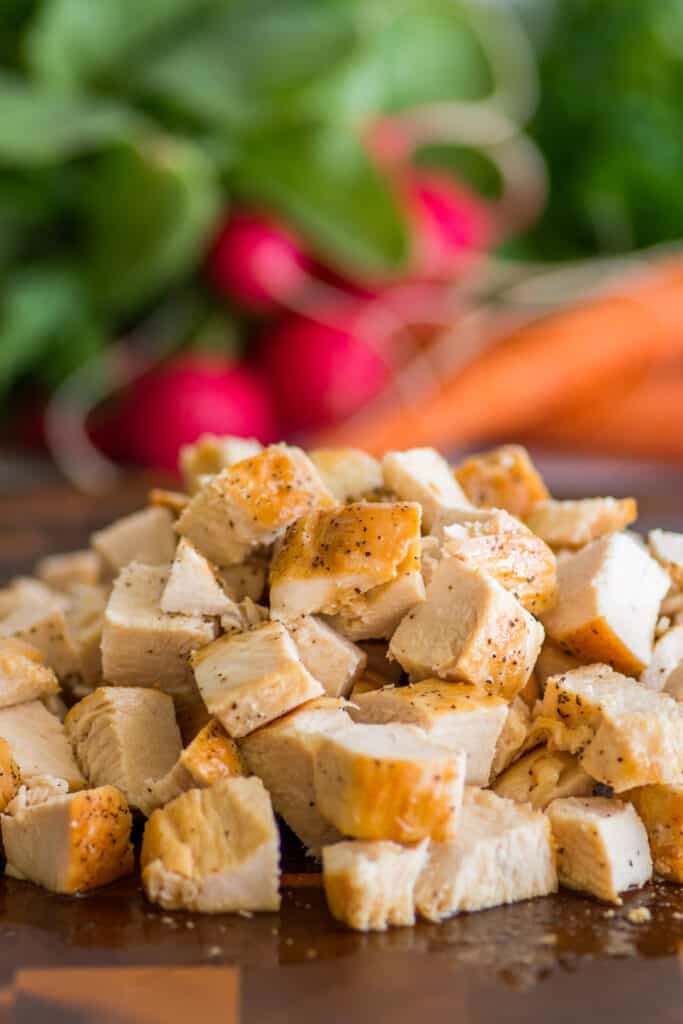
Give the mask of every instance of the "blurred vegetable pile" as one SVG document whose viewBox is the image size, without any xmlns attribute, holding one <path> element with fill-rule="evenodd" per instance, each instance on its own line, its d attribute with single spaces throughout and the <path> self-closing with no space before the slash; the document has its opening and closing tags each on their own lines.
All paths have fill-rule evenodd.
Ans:
<svg viewBox="0 0 683 1024">
<path fill-rule="evenodd" d="M 507 239 L 494 209 L 499 180 L 494 162 L 458 140 L 409 141 L 400 133 L 403 113 L 452 104 L 472 112 L 518 75 L 523 107 L 528 84 L 527 36 L 537 49 L 541 76 L 541 103 L 530 127 L 549 163 L 551 196 L 547 214 L 528 237 L 508 243 L 515 254 L 545 258 L 640 244 L 683 235 L 683 192 L 678 181 L 683 145 L 683 4 L 670 0 L 638 5 L 615 0 L 488 0 L 75 0 L 4 0 L 0 6 L 0 402 L 7 413 L 27 381 L 47 395 L 119 337 L 153 340 L 137 354 L 154 364 L 121 395 L 113 430 L 101 429 L 99 440 L 125 457 L 156 465 L 173 465 L 178 444 L 204 430 L 254 434 L 265 439 L 319 428 L 349 414 L 384 388 L 395 355 L 384 346 L 386 332 L 366 315 L 378 295 L 390 294 L 392 308 L 411 304 L 415 282 L 455 282 L 476 255 Z M 498 42 L 506 66 L 496 69 L 484 41 L 487 35 Z M 514 87 L 511 97 L 502 90 L 501 113 L 516 119 Z M 157 365 L 158 355 L 184 351 Z"/>
</svg>

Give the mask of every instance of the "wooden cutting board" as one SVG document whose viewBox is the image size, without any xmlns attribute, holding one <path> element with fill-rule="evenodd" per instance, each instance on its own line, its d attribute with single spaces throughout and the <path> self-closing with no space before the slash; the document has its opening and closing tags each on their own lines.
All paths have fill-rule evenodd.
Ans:
<svg viewBox="0 0 683 1024">
<path fill-rule="evenodd" d="M 56 897 L 24 882 L 0 879 L 0 1020 L 29 1024 L 56 1024 L 220 1021 L 224 1024 L 366 1024 L 419 1022 L 423 1024 L 571 1024 L 619 1020 L 619 1024 L 679 1024 L 683 1017 L 683 889 L 658 883 L 625 898 L 623 907 L 614 910 L 569 894 L 461 917 L 443 923 L 368 935 L 349 932 L 334 924 L 326 910 L 319 877 L 289 837 L 285 837 L 283 906 L 279 914 L 247 916 L 168 914 L 146 903 L 135 878 L 80 898 Z M 29 569 L 37 555 L 80 545 L 90 530 L 141 504 L 150 481 L 130 480 L 104 499 L 85 499 L 57 483 L 43 484 L 0 498 L 0 579 Z M 642 504 L 645 522 L 683 523 L 682 493 L 679 489 Z M 628 913 L 645 906 L 651 918 L 636 924 Z"/>
</svg>

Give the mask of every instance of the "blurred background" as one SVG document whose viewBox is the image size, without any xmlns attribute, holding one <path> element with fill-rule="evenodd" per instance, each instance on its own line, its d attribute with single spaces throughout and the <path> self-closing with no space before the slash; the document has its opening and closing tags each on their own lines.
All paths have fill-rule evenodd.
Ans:
<svg viewBox="0 0 683 1024">
<path fill-rule="evenodd" d="M 1 0 L 0 28 L 0 485 L 31 479 L 49 462 L 84 492 L 105 493 L 119 482 L 117 465 L 173 472 L 178 447 L 205 432 L 383 449 L 433 443 L 450 454 L 503 439 L 531 444 L 565 493 L 678 486 L 683 458 L 683 110 L 683 1 L 660 0 L 164 0 Z"/>
</svg>

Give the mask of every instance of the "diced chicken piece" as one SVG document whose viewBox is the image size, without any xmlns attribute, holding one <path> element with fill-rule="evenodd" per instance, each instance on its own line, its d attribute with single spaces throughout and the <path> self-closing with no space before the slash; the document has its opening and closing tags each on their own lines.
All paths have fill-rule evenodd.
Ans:
<svg viewBox="0 0 683 1024">
<path fill-rule="evenodd" d="M 399 567 L 396 578 L 360 595 L 354 595 L 340 613 L 330 618 L 330 623 L 352 641 L 390 638 L 406 614 L 417 604 L 425 599 L 426 591 L 419 565 L 419 556 L 416 548 Z"/>
<path fill-rule="evenodd" d="M 60 679 L 79 670 L 78 654 L 66 615 L 69 602 L 65 595 L 60 594 L 35 581 L 21 579 L 14 582 L 10 588 L 14 603 L 9 614 L 0 620 L 0 638 L 11 638 L 28 643 L 39 650 Z"/>
<path fill-rule="evenodd" d="M 556 845 L 559 883 L 568 888 L 589 893 L 604 901 L 619 905 L 622 901 L 619 894 L 627 890 L 641 887 L 652 877 L 652 862 L 645 827 L 631 804 L 599 797 L 568 797 L 555 800 L 546 808 Z"/>
<path fill-rule="evenodd" d="M 664 692 L 670 696 L 675 700 L 679 702 L 683 702 L 683 662 L 668 675 Z"/>
<path fill-rule="evenodd" d="M 382 724 L 400 722 L 421 727 L 432 742 L 455 752 L 464 751 L 467 756 L 465 780 L 467 784 L 484 786 L 488 783 L 497 742 L 508 716 L 508 706 L 502 698 L 482 693 L 466 683 L 443 682 L 437 679 L 431 679 L 404 687 L 391 687 L 357 695 L 349 713 L 355 722 Z"/>
<path fill-rule="evenodd" d="M 679 590 L 675 585 L 672 585 L 662 602 L 660 609 L 660 614 L 672 617 L 675 624 L 680 624 L 676 621 L 678 616 L 683 615 L 683 591 Z"/>
<path fill-rule="evenodd" d="M 67 619 L 78 660 L 78 673 L 86 687 L 93 687 L 102 681 L 102 663 L 101 644 L 105 611 L 110 593 L 109 588 L 100 584 L 76 584 L 71 591 L 72 603 L 67 613 Z"/>
<path fill-rule="evenodd" d="M 556 606 L 541 617 L 548 635 L 568 653 L 587 661 L 610 663 L 616 670 L 629 674 L 639 674 L 651 660 L 654 629 L 659 613 L 659 606 L 669 586 L 668 576 L 661 567 L 628 536 L 616 533 L 595 541 L 558 565 L 559 598 Z"/>
<path fill-rule="evenodd" d="M 48 711 L 56 717 L 63 723 L 66 717 L 68 709 L 66 704 L 62 697 L 56 694 L 41 698 L 42 702 Z"/>
<path fill-rule="evenodd" d="M 232 738 L 242 737 L 308 700 L 323 695 L 323 688 L 304 666 L 293 640 L 281 622 L 267 622 L 245 633 L 225 635 L 191 656 L 198 687 L 209 713 L 217 718 Z"/>
<path fill-rule="evenodd" d="M 367 668 L 364 672 L 354 684 L 350 697 L 350 702 L 355 702 L 356 698 L 363 694 L 376 691 L 388 686 L 393 686 L 393 683 L 388 683 L 387 679 L 372 669 Z"/>
<path fill-rule="evenodd" d="M 683 883 L 683 783 L 678 785 L 655 785 L 642 787 L 627 791 L 621 797 L 633 804 L 647 831 L 655 874 L 668 880 L 678 883 Z"/>
<path fill-rule="evenodd" d="M 443 555 L 458 558 L 471 568 L 478 568 L 488 572 L 506 589 L 512 593 L 524 608 L 536 615 L 552 607 L 557 599 L 557 577 L 555 556 L 548 546 L 522 523 L 505 511 L 491 510 L 483 521 L 480 517 L 443 527 Z"/>
<path fill-rule="evenodd" d="M 95 584 L 99 581 L 101 570 L 101 561 L 97 552 L 88 549 L 66 553 L 47 556 L 39 561 L 36 567 L 36 574 L 40 580 L 50 587 L 60 591 L 69 591 L 74 584 Z"/>
<path fill-rule="evenodd" d="M 279 883 L 279 835 L 269 797 L 261 781 L 256 778 L 229 778 L 217 782 L 208 788 L 190 790 L 154 812 L 146 825 L 141 854 L 142 881 L 148 900 L 170 910 L 181 909 L 210 913 L 249 911 L 276 911 L 280 906 Z"/>
<path fill-rule="evenodd" d="M 219 569 L 217 574 L 221 584 L 232 600 L 238 603 L 247 598 L 258 603 L 264 595 L 269 565 L 266 559 L 256 554 L 242 563 Z"/>
<path fill-rule="evenodd" d="M 147 688 L 106 686 L 100 687 L 73 707 L 66 717 L 65 728 L 82 771 L 91 784 L 97 786 L 112 784 L 122 791 L 131 807 L 141 807 L 145 803 L 148 790 L 146 783 L 149 778 L 159 779 L 173 767 L 181 754 L 182 746 L 171 697 L 161 692 Z"/>
<path fill-rule="evenodd" d="M 429 741 L 419 728 L 402 724 L 372 725 L 352 724 L 320 738 L 316 751 L 314 774 L 316 800 L 321 814 L 344 835 L 365 839 L 388 839 L 403 843 L 414 843 L 424 838 L 447 839 L 456 834 L 463 793 L 466 768 L 466 754 L 454 752 Z"/>
<path fill-rule="evenodd" d="M 148 780 L 144 799 L 139 802 L 140 809 L 148 816 L 158 807 L 163 806 L 182 793 L 194 788 L 205 788 L 222 779 L 246 775 L 236 742 L 228 737 L 220 723 L 212 718 L 198 733 L 182 752 L 173 767 L 162 778 Z"/>
<path fill-rule="evenodd" d="M 85 780 L 75 760 L 62 723 L 48 711 L 39 699 L 18 705 L 0 709 L 0 737 L 7 742 L 24 781 L 28 781 L 35 775 L 49 775 L 66 780 L 70 789 L 79 789 L 85 785 Z"/>
<path fill-rule="evenodd" d="M 19 640 L 11 639 L 0 640 L 0 708 L 7 707 L 56 694 L 59 690 L 59 684 L 53 671 L 45 663 L 43 653 L 31 645 Z"/>
<path fill-rule="evenodd" d="M 334 918 L 352 928 L 361 931 L 384 931 L 389 925 L 410 926 L 415 923 L 414 897 L 415 883 L 427 859 L 427 840 L 409 848 L 384 840 L 367 841 L 356 840 L 339 843 L 323 848 L 323 880 L 328 906 Z"/>
<path fill-rule="evenodd" d="M 549 500 L 536 503 L 526 517 L 526 522 L 530 529 L 553 548 L 577 549 L 605 535 L 620 531 L 635 521 L 637 517 L 637 504 L 634 498 L 616 499 L 610 496 L 577 500 Z"/>
<path fill-rule="evenodd" d="M 222 588 L 211 565 L 187 539 L 181 538 L 176 550 L 169 577 L 161 597 L 161 611 L 168 613 L 179 613 L 194 616 L 219 616 L 233 612 L 235 603 Z"/>
<path fill-rule="evenodd" d="M 503 727 L 498 737 L 491 767 L 489 778 L 496 778 L 513 762 L 523 749 L 531 727 L 531 711 L 521 697 L 516 697 L 508 707 Z M 481 784 L 486 785 L 490 779 Z"/>
<path fill-rule="evenodd" d="M 672 580 L 677 586 L 683 587 L 683 534 L 657 529 L 651 531 L 648 535 L 648 542 L 650 553 L 669 573 Z"/>
<path fill-rule="evenodd" d="M 54 892 L 69 895 L 103 886 L 134 871 L 134 855 L 130 838 L 132 818 L 124 797 L 111 785 L 74 794 L 66 794 L 18 807 L 14 812 L 1 815 L 2 837 L 7 859 L 6 874 L 16 878 L 27 879 Z"/>
<path fill-rule="evenodd" d="M 11 748 L 7 741 L 0 738 L 0 813 L 4 811 L 17 794 L 21 783 L 21 773 L 19 767 L 12 754 Z"/>
<path fill-rule="evenodd" d="M 6 809 L 8 814 L 14 814 L 36 804 L 45 802 L 55 797 L 60 797 L 68 794 L 69 788 L 66 780 L 50 775 L 38 775 L 32 777 L 21 784 L 16 796 Z"/>
<path fill-rule="evenodd" d="M 185 488 L 191 494 L 195 494 L 201 485 L 200 481 L 203 477 L 215 475 L 238 462 L 259 454 L 263 450 L 263 446 L 256 439 L 236 437 L 231 435 L 221 436 L 205 433 L 196 442 L 181 447 L 179 455 L 179 467 Z"/>
<path fill-rule="evenodd" d="M 489 451 L 475 454 L 454 468 L 454 475 L 466 496 L 477 507 L 504 509 L 513 515 L 524 518 L 537 503 L 551 497 L 527 450 L 519 445 L 506 445 Z"/>
<path fill-rule="evenodd" d="M 244 632 L 268 620 L 269 616 L 269 608 L 256 604 L 247 597 L 237 605 L 236 603 L 229 612 L 222 615 L 220 620 L 222 629 L 224 633 Z"/>
<path fill-rule="evenodd" d="M 148 495 L 149 506 L 167 509 L 175 519 L 184 509 L 190 501 L 190 496 L 182 492 L 160 488 L 153 488 Z"/>
<path fill-rule="evenodd" d="M 197 616 L 164 613 L 159 604 L 169 576 L 169 566 L 152 566 L 133 563 L 123 569 L 117 578 L 106 609 L 102 638 L 103 677 L 113 685 L 160 687 L 175 698 L 179 706 L 194 701 L 196 690 L 189 661 L 190 653 L 203 647 L 215 638 L 215 625 Z"/>
<path fill-rule="evenodd" d="M 324 483 L 328 489 L 339 502 L 357 501 L 383 487 L 383 478 L 382 467 L 378 460 L 362 450 L 354 448 L 321 448 L 309 451 L 309 457 L 317 469 Z"/>
<path fill-rule="evenodd" d="M 286 528 L 305 513 L 317 508 L 332 508 L 337 504 L 322 482 L 317 471 L 302 450 L 277 444 L 222 471 L 199 490 L 177 521 L 177 531 L 191 541 L 202 554 L 218 565 L 227 566 L 243 562 L 256 549 L 268 546 L 284 534 Z"/>
<path fill-rule="evenodd" d="M 111 573 L 115 574 L 133 561 L 149 565 L 158 565 L 171 562 L 173 558 L 177 539 L 173 530 L 173 517 L 167 509 L 158 507 L 150 507 L 124 517 L 92 535 L 91 544 Z"/>
<path fill-rule="evenodd" d="M 672 628 L 662 635 L 655 644 L 651 660 L 640 676 L 641 684 L 652 690 L 658 691 L 667 690 L 670 675 L 683 664 L 683 625 Z"/>
<path fill-rule="evenodd" d="M 333 614 L 347 606 L 352 600 L 396 578 L 400 574 L 409 570 L 406 560 L 414 559 L 415 564 L 410 568 L 419 570 L 420 508 L 416 503 L 356 503 L 334 510 L 322 510 L 301 517 L 288 532 L 272 563 L 270 585 L 271 613 L 274 618 L 286 619 L 316 613 Z"/>
<path fill-rule="evenodd" d="M 562 674 L 581 667 L 583 662 L 579 659 L 569 654 L 552 641 L 546 637 L 534 668 L 534 672 L 542 695 L 547 679 L 552 676 Z"/>
<path fill-rule="evenodd" d="M 442 509 L 468 507 L 469 503 L 445 459 L 433 448 L 415 448 L 410 450 L 389 452 L 383 458 L 382 467 L 385 486 L 403 500 L 418 502 L 422 508 L 422 517 L 425 529 L 429 532 Z"/>
<path fill-rule="evenodd" d="M 427 589 L 425 601 L 417 605 L 402 621 L 390 641 L 390 652 L 414 679 L 434 676 L 472 683 L 510 700 L 524 687 L 531 673 L 543 640 L 543 628 L 500 584 L 486 573 L 466 567 L 459 559 L 447 558 L 440 563 Z"/>
<path fill-rule="evenodd" d="M 619 792 L 640 785 L 677 782 L 683 773 L 683 707 L 667 695 L 648 690 L 631 678 L 618 674 L 605 665 L 590 665 L 548 679 L 539 717 L 534 722 L 533 731 L 538 737 L 547 738 L 550 749 L 566 750 L 579 756 L 582 767 L 594 778 Z"/>
<path fill-rule="evenodd" d="M 327 695 L 333 697 L 347 697 L 357 679 L 365 668 L 368 659 L 363 651 L 316 616 L 305 616 L 287 623 L 287 628 L 295 643 L 299 655 L 305 667 L 322 686 Z"/>
<path fill-rule="evenodd" d="M 436 568 L 443 555 L 442 548 L 442 541 L 436 536 L 429 535 L 421 538 L 420 557 L 422 575 L 425 586 L 429 584 Z"/>
<path fill-rule="evenodd" d="M 324 697 L 309 702 L 244 738 L 239 746 L 248 769 L 262 779 L 271 796 L 274 808 L 300 840 L 310 854 L 317 857 L 324 845 L 336 842 L 341 834 L 322 817 L 317 807 L 314 785 L 314 767 L 315 753 L 319 739 L 325 735 L 350 724 L 343 700 Z"/>
<path fill-rule="evenodd" d="M 426 864 L 418 879 L 415 891 L 416 908 L 421 915 L 431 921 L 438 921 L 464 911 L 476 911 L 546 895 L 558 891 L 555 857 L 549 823 L 545 815 L 502 798 L 487 790 L 466 789 L 458 835 L 453 841 L 431 844 Z"/>
<path fill-rule="evenodd" d="M 388 683 L 395 684 L 401 682 L 404 676 L 403 669 L 395 660 L 390 660 L 388 644 L 384 641 L 364 641 L 359 644 L 368 659 L 364 675 L 375 674 L 383 679 L 382 686 Z"/>
<path fill-rule="evenodd" d="M 544 747 L 538 747 L 523 756 L 495 779 L 492 788 L 498 795 L 522 804 L 530 803 L 537 810 L 544 810 L 555 799 L 572 796 L 588 796 L 592 794 L 595 782 L 581 767 L 577 758 L 566 752 L 558 751 L 552 752 Z"/>
</svg>

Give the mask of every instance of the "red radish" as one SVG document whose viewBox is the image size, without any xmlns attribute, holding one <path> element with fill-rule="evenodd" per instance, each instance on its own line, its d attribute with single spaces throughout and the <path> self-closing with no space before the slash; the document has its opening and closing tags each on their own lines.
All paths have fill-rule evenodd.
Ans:
<svg viewBox="0 0 683 1024">
<path fill-rule="evenodd" d="M 260 213 L 243 210 L 232 214 L 220 230 L 209 255 L 208 272 L 216 288 L 229 296 L 248 309 L 265 312 L 286 301 L 302 287 L 306 279 L 309 262 L 302 243 L 291 231 L 280 223 Z"/>
<path fill-rule="evenodd" d="M 264 442 L 273 441 L 277 433 L 270 395 L 260 374 L 246 366 L 232 363 L 218 356 L 206 354 L 180 357 L 151 370 L 134 382 L 122 403 L 120 422 L 125 435 L 128 457 L 143 465 L 175 471 L 180 445 L 193 442 L 203 432 L 255 437 Z"/>
<path fill-rule="evenodd" d="M 418 276 L 434 279 L 447 279 L 456 275 L 493 242 L 493 225 L 485 204 L 481 199 L 446 175 L 433 172 L 418 171 L 412 174 L 403 185 L 405 199 L 414 230 L 414 251 L 415 269 Z"/>
<path fill-rule="evenodd" d="M 285 433 L 289 435 L 333 424 L 349 415 L 378 394 L 388 380 L 389 368 L 379 346 L 373 342 L 374 333 L 368 323 L 365 334 L 359 320 L 351 312 L 321 311 L 320 320 L 292 315 L 276 326 L 262 344 L 260 351 L 260 362 L 268 377 Z"/>
</svg>

